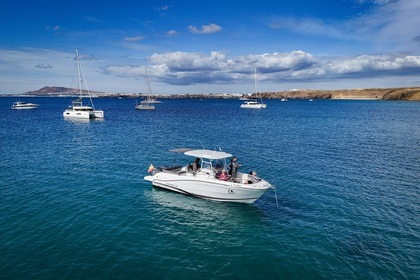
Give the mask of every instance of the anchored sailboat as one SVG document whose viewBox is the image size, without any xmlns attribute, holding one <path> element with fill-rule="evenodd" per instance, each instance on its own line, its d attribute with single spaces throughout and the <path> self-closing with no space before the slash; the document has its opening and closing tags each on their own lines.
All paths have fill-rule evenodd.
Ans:
<svg viewBox="0 0 420 280">
<path fill-rule="evenodd" d="M 72 104 L 63 112 L 63 116 L 70 118 L 87 119 L 100 118 L 104 118 L 104 112 L 101 110 L 96 110 L 94 107 L 92 98 L 86 82 L 79 58 L 78 49 L 76 49 L 76 64 L 78 79 L 78 86 L 80 97 L 77 99 L 72 101 Z M 87 92 L 89 100 L 88 105 L 83 105 L 82 98 L 83 100 L 83 91 Z M 82 90 L 82 82 L 85 86 L 85 90 Z"/>
<path fill-rule="evenodd" d="M 157 101 L 151 97 L 152 93 L 151 87 L 150 78 L 147 68 L 145 66 L 146 78 L 145 76 L 146 81 L 147 91 L 147 95 L 146 99 L 141 101 L 140 104 L 136 104 L 135 108 L 141 110 L 154 110 L 155 108 L 154 103 L 158 103 L 158 101 Z"/>
<path fill-rule="evenodd" d="M 256 69 L 255 67 L 254 78 L 254 88 L 256 96 L 258 96 L 261 101 L 261 103 L 259 103 L 257 99 L 250 99 L 245 101 L 240 107 L 242 108 L 253 109 L 257 109 L 266 108 L 266 104 L 263 103 L 263 101 L 260 91 L 259 93 L 259 89 L 257 79 L 257 74 Z"/>
</svg>

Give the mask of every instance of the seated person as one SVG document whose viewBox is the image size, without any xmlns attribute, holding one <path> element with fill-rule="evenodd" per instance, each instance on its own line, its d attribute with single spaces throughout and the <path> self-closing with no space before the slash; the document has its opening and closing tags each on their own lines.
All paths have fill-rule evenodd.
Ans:
<svg viewBox="0 0 420 280">
<path fill-rule="evenodd" d="M 218 177 L 219 180 L 227 181 L 228 180 L 228 176 L 226 170 L 224 169 L 223 168 L 222 173 L 219 174 Z"/>
</svg>

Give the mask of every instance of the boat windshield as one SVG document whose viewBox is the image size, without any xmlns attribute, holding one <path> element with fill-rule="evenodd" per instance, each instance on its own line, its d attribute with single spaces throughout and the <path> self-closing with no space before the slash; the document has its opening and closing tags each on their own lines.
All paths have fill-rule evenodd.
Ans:
<svg viewBox="0 0 420 280">
<path fill-rule="evenodd" d="M 206 169 L 211 170 L 216 174 L 220 172 L 222 172 L 223 169 L 226 169 L 226 160 L 224 159 L 208 160 L 210 159 L 201 158 L 201 163 L 202 161 L 201 167 L 202 169 Z"/>
</svg>

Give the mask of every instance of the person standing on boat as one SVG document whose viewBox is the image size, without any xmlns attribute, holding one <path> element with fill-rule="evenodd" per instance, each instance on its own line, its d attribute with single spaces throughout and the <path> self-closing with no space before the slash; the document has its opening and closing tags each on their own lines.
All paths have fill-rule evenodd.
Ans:
<svg viewBox="0 0 420 280">
<path fill-rule="evenodd" d="M 200 165 L 200 158 L 197 157 L 193 163 L 192 164 L 192 169 L 195 174 L 198 170 L 199 170 L 201 166 Z"/>
<path fill-rule="evenodd" d="M 231 160 L 231 161 L 229 165 L 229 174 L 232 179 L 236 179 L 237 172 L 238 168 L 240 165 L 237 161 L 237 157 L 233 157 Z"/>
</svg>

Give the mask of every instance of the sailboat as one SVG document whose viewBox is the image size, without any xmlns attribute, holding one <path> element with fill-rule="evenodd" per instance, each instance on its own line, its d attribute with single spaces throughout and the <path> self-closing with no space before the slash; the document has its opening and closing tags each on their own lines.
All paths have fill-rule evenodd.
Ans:
<svg viewBox="0 0 420 280">
<path fill-rule="evenodd" d="M 146 78 L 145 76 L 147 88 L 147 95 L 146 99 L 141 101 L 140 104 L 136 104 L 135 108 L 139 110 L 154 110 L 155 108 L 154 103 L 158 103 L 156 101 L 152 99 L 151 94 L 152 94 L 150 80 L 150 76 L 149 76 L 147 68 L 145 66 Z"/>
<path fill-rule="evenodd" d="M 84 76 L 79 57 L 78 49 L 76 49 L 76 64 L 78 79 L 78 86 L 80 97 L 75 100 L 73 100 L 71 105 L 63 112 L 63 116 L 68 118 L 89 119 L 100 118 L 100 119 L 104 118 L 104 112 L 101 110 L 97 110 L 94 108 L 93 101 Z M 83 91 L 87 92 L 89 100 L 88 105 L 83 105 Z M 82 83 L 84 83 L 86 89 L 82 91 Z"/>
<path fill-rule="evenodd" d="M 258 87 L 257 76 L 256 68 L 255 67 L 254 78 L 254 84 L 255 94 L 260 97 L 261 103 L 259 103 L 257 99 L 249 99 L 244 102 L 240 107 L 242 108 L 253 109 L 259 109 L 266 108 L 266 104 L 264 104 Z"/>
</svg>

